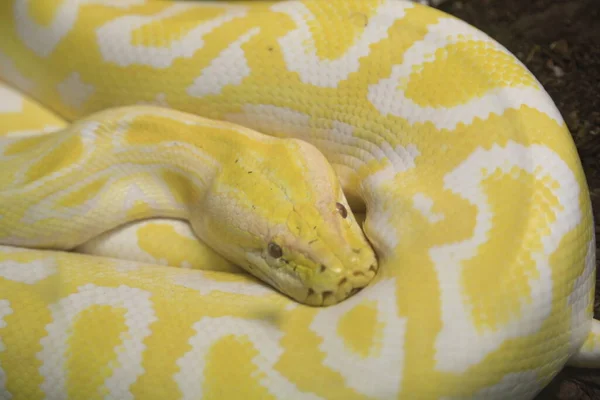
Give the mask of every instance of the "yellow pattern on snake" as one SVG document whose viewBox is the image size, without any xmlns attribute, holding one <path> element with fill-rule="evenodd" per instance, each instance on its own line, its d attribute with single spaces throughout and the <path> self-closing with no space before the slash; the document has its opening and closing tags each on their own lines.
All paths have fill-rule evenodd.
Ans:
<svg viewBox="0 0 600 400">
<path fill-rule="evenodd" d="M 466 399 L 532 399 L 565 364 L 600 367 L 600 325 L 592 317 L 595 271 L 595 242 L 589 195 L 579 158 L 561 116 L 544 89 L 513 55 L 481 32 L 437 10 L 400 0 L 176 2 L 151 0 L 7 0 L 0 3 L 0 79 L 10 85 L 0 88 L 0 371 L 0 399 Z M 304 211 L 323 223 L 323 247 L 314 255 L 334 262 L 357 261 L 356 271 L 371 271 L 371 260 L 356 261 L 343 247 L 347 240 L 365 245 L 352 216 L 330 221 L 336 201 L 366 215 L 362 229 L 377 253 L 379 270 L 368 286 L 342 302 L 324 308 L 303 305 L 244 274 L 225 274 L 235 267 L 193 243 L 188 224 L 168 219 L 188 219 L 199 237 L 192 211 L 203 214 L 207 244 L 226 247 L 239 242 L 251 247 L 249 236 L 232 234 L 234 222 L 254 228 L 282 217 L 272 208 L 269 215 L 244 209 L 247 200 L 232 188 L 250 178 L 225 153 L 233 144 L 219 130 L 238 136 L 246 162 L 286 167 L 259 169 L 253 183 L 284 180 L 278 191 L 300 199 L 302 190 L 329 198 L 328 206 L 316 205 L 306 194 Z M 202 172 L 214 173 L 227 161 L 232 175 L 220 183 L 222 201 L 202 202 Z M 161 260 L 161 249 L 142 241 L 143 237 L 178 243 L 185 256 L 172 252 Z M 317 169 L 328 183 L 316 192 L 304 184 Z M 103 257 L 120 245 L 138 262 Z M 194 257 L 222 262 L 220 266 L 190 269 Z M 114 224 L 150 217 L 164 218 L 137 222 L 129 235 Z M 329 280 L 319 281 L 307 272 L 299 277 L 318 286 L 338 278 L 335 267 Z M 306 239 L 301 217 L 285 228 Z M 349 238 L 328 240 L 337 226 L 350 231 Z M 311 146 L 293 138 L 315 145 L 333 166 L 332 171 Z M 230 215 L 223 205 L 235 203 L 242 214 Z M 212 235 L 232 238 L 232 242 L 208 243 Z M 272 262 L 267 281 L 284 270 Z M 288 140 L 273 142 L 249 129 Z M 338 193 L 333 171 L 339 176 L 344 195 Z M 90 255 L 65 251 L 74 245 Z M 321 162 L 302 172 L 302 164 Z M 325 294 L 293 292 L 299 297 Z M 266 150 L 267 141 L 280 150 Z"/>
</svg>

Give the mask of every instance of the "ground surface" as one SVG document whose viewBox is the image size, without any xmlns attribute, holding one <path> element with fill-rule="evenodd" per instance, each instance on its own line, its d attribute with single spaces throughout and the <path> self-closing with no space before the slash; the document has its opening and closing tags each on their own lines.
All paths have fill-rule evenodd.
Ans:
<svg viewBox="0 0 600 400">
<path fill-rule="evenodd" d="M 446 0 L 436 7 L 466 21 L 490 35 L 518 56 L 544 86 L 560 110 L 572 134 L 582 160 L 591 192 L 596 224 L 596 235 L 600 240 L 600 0 Z M 535 400 L 575 400 L 600 399 L 600 370 L 587 370 L 566 368 Z M 596 286 L 596 318 L 600 318 L 600 284 Z M 432 6 L 440 1 L 430 0 Z M 600 248 L 597 252 L 600 262 Z"/>
</svg>

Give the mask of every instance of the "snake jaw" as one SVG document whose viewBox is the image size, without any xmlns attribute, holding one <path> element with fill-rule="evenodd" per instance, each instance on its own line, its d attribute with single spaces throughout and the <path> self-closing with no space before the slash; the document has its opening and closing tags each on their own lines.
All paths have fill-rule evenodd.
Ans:
<svg viewBox="0 0 600 400">
<path fill-rule="evenodd" d="M 322 263 L 318 269 L 298 266 L 286 268 L 274 268 L 268 264 L 260 253 L 256 252 L 249 256 L 249 262 L 254 266 L 245 268 L 255 276 L 297 302 L 310 306 L 330 306 L 341 302 L 357 293 L 369 284 L 374 278 L 378 271 L 378 264 L 375 258 L 360 259 L 352 258 L 354 267 L 347 265 L 343 267 L 327 267 Z"/>
<path fill-rule="evenodd" d="M 311 306 L 327 306 L 334 305 L 343 301 L 354 295 L 366 287 L 374 278 L 377 273 L 378 268 L 375 262 L 366 271 L 360 270 L 349 271 L 338 280 L 332 290 L 325 290 L 317 291 L 311 288 L 306 291 L 306 296 L 302 302 Z"/>
<path fill-rule="evenodd" d="M 378 262 L 374 252 L 369 247 L 367 251 L 362 251 L 346 246 L 339 246 L 337 252 L 325 255 L 316 249 L 306 253 L 296 250 L 297 254 L 303 253 L 303 261 L 299 265 L 294 262 L 286 261 L 286 268 L 278 268 L 271 271 L 277 279 L 279 290 L 301 303 L 311 306 L 329 306 L 341 302 L 355 294 L 368 285 L 374 278 L 378 271 Z"/>
</svg>

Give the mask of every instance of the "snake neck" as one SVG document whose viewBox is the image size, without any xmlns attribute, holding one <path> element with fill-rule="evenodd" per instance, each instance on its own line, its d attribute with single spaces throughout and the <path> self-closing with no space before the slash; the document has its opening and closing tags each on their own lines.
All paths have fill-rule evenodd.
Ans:
<svg viewBox="0 0 600 400">
<path fill-rule="evenodd" d="M 219 123 L 173 111 L 162 110 L 154 107 L 126 107 L 98 113 L 61 131 L 45 135 L 17 138 L 5 138 L 0 143 L 0 197 L 0 215 L 13 221 L 0 226 L 0 244 L 59 249 L 72 249 L 98 235 L 127 223 L 148 218 L 173 218 L 190 220 L 192 214 L 202 209 L 208 193 L 214 192 L 216 183 L 222 181 L 224 175 L 233 175 L 253 169 L 260 160 L 259 154 L 267 149 L 272 139 L 249 130 L 224 123 Z"/>
</svg>

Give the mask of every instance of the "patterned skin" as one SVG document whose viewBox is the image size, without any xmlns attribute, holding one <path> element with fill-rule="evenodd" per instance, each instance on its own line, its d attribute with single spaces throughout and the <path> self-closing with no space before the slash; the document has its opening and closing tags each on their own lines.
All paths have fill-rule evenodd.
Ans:
<svg viewBox="0 0 600 400">
<path fill-rule="evenodd" d="M 369 286 L 336 306 L 317 308 L 300 304 L 242 274 L 227 274 L 209 267 L 203 271 L 157 265 L 160 258 L 174 266 L 191 265 L 187 257 L 171 258 L 153 253 L 138 235 L 126 242 L 146 259 L 134 261 L 7 245 L 0 249 L 0 398 L 147 399 L 248 398 L 323 399 L 531 399 L 566 364 L 594 367 L 600 366 L 600 328 L 592 316 L 595 270 L 595 242 L 589 196 L 579 158 L 560 114 L 543 88 L 516 58 L 481 32 L 439 11 L 407 2 L 378 0 L 257 2 L 173 2 L 134 0 L 11 0 L 0 3 L 0 78 L 29 97 L 15 103 L 3 101 L 0 127 L 7 138 L 46 128 L 50 137 L 67 124 L 111 107 L 150 103 L 216 120 L 230 121 L 272 136 L 303 139 L 317 147 L 332 164 L 353 211 L 367 211 L 363 229 L 379 258 L 379 271 Z M 192 254 L 186 238 L 174 228 L 164 238 Z M 147 207 L 152 199 L 139 192 L 133 203 L 121 207 Z M 63 161 L 68 168 L 76 149 L 66 146 Z M 25 227 L 10 223 L 0 215 L 3 232 Z M 43 236 L 51 225 L 37 227 Z M 3 164 L 9 157 L 1 146 Z M 20 96 L 6 88 L 5 96 Z"/>
</svg>

